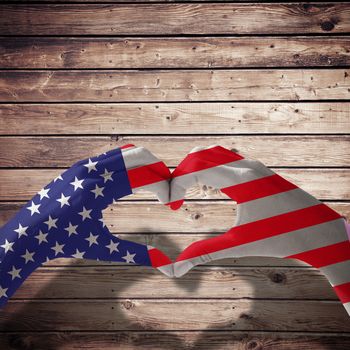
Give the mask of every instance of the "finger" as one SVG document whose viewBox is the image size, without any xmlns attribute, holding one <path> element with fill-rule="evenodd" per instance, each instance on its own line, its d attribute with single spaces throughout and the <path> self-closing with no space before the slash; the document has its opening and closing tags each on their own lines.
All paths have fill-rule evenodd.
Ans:
<svg viewBox="0 0 350 350">
<path fill-rule="evenodd" d="M 214 145 L 205 148 L 203 147 L 197 147 L 192 150 L 173 172 L 170 187 L 170 203 L 167 204 L 173 209 L 178 209 L 182 204 L 187 190 L 195 185 L 204 184 L 219 189 L 235 182 L 235 177 L 239 176 L 239 174 L 231 169 L 231 165 L 235 162 L 239 161 L 244 158 L 237 153 L 231 151 L 220 146 Z"/>
<path fill-rule="evenodd" d="M 133 193 L 136 193 L 142 190 L 145 191 L 149 191 L 155 194 L 161 203 L 169 203 L 169 185 L 171 174 L 167 166 L 149 151 L 143 147 L 137 147 L 133 145 L 126 145 L 129 146 L 122 149 L 122 153 L 130 184 Z"/>
</svg>

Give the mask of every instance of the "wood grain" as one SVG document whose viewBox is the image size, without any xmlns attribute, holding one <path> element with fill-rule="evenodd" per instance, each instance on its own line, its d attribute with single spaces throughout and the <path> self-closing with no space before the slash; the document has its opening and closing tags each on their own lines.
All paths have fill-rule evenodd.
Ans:
<svg viewBox="0 0 350 350">
<path fill-rule="evenodd" d="M 327 279 L 318 270 L 303 268 L 266 268 L 199 267 L 193 270 L 180 279 L 171 279 L 150 267 L 132 266 L 96 266 L 92 267 L 76 266 L 74 267 L 43 267 L 36 270 L 23 284 L 11 299 L 64 299 L 68 298 L 75 299 L 83 298 L 87 299 L 124 298 L 188 298 L 192 299 L 203 298 L 233 298 L 287 299 L 339 300 Z"/>
<path fill-rule="evenodd" d="M 270 168 L 274 171 L 320 199 L 327 200 L 350 200 L 349 179 L 349 169 L 331 169 L 327 168 L 319 169 L 292 169 Z M 7 201 L 29 200 L 43 187 L 65 170 L 64 168 L 48 169 L 0 169 L 0 200 Z M 229 198 L 220 191 L 207 186 L 202 185 L 190 188 L 186 194 L 186 199 L 195 200 L 226 200 Z M 148 200 L 157 200 L 155 195 L 151 192 L 145 191 L 141 191 L 120 199 L 121 201 Z M 175 169 L 169 168 L 172 172 Z"/>
<path fill-rule="evenodd" d="M 52 104 L 2 104 L 0 111 L 0 134 L 5 135 L 43 135 L 66 134 L 74 135 L 85 134 L 148 134 L 153 133 L 170 134 L 222 134 L 257 133 L 261 134 L 278 133 L 308 134 L 321 133 L 325 134 L 334 133 L 342 134 L 350 131 L 350 103 L 345 102 L 254 102 L 244 103 L 220 102 L 204 103 L 189 102 L 181 103 L 111 103 L 105 104 L 101 103 L 69 104 L 62 103 Z"/>
<path fill-rule="evenodd" d="M 68 136 L 56 137 L 0 137 L 0 167 L 70 167 L 75 162 L 104 152 L 115 147 L 119 147 L 129 143 L 142 146 L 148 149 L 169 166 L 176 166 L 194 146 L 206 146 L 217 144 L 240 153 L 244 158 L 258 159 L 267 166 L 293 166 L 297 167 L 348 166 L 350 162 L 349 136 L 329 136 L 325 135 L 317 136 L 291 136 L 287 135 L 267 136 L 251 135 L 239 136 L 149 136 L 145 136 L 80 136 L 72 137 Z"/>
<path fill-rule="evenodd" d="M 219 331 L 211 330 L 210 332 L 190 331 L 192 332 L 180 331 L 165 332 L 157 331 L 146 331 L 80 332 L 24 332 L 0 333 L 0 341 L 4 350 L 27 349 L 45 350 L 50 349 L 71 350 L 72 348 L 94 350 L 132 350 L 136 349 L 157 350 L 177 350 L 181 347 L 189 349 L 204 350 L 241 350 L 245 349 L 254 350 L 274 350 L 278 349 L 289 350 L 343 350 L 350 347 L 350 336 L 345 333 L 326 334 L 316 333 L 271 332 L 237 331 Z"/>
<path fill-rule="evenodd" d="M 164 37 L 152 38 L 100 38 L 92 37 L 88 38 L 4 37 L 0 38 L 0 67 L 5 68 L 67 68 L 94 68 L 130 68 L 226 68 L 249 67 L 276 67 L 339 66 L 350 65 L 350 37 L 299 37 L 295 37 L 179 37 L 169 38 Z"/>
<path fill-rule="evenodd" d="M 2 5 L 0 15 L 0 32 L 5 35 L 112 35 L 203 34 L 268 34 L 339 33 L 345 33 L 350 31 L 350 10 L 346 3 L 335 3 L 302 5 L 298 3 L 276 4 L 226 4 L 222 3 L 194 4 L 186 3 L 184 4 L 140 4 L 136 6 L 123 4 L 89 4 L 82 6 L 73 4 L 57 5 Z M 154 21 L 157 17 L 156 26 Z"/>
<path fill-rule="evenodd" d="M 301 331 L 306 330 L 316 332 L 350 332 L 350 325 L 347 313 L 341 303 L 336 301 L 270 300 L 248 300 L 242 299 L 234 300 L 220 299 L 214 300 L 198 299 L 194 300 L 188 299 L 126 299 L 122 300 L 33 300 L 25 302 L 12 300 L 3 308 L 0 314 L 0 328 L 4 331 L 14 330 L 19 331 L 32 331 L 37 329 L 49 331 L 56 330 L 60 331 L 127 330 L 217 330 L 238 330 Z"/>
<path fill-rule="evenodd" d="M 0 71 L 0 102 L 47 102 L 108 102 L 183 101 L 197 101 L 286 100 L 290 101 L 307 100 L 349 99 L 350 95 L 349 81 L 350 69 L 268 69 L 260 70 L 256 69 L 228 70 L 150 70 L 140 71 L 136 70 L 108 71 L 102 70 L 62 71 L 40 71 L 10 70 Z"/>
<path fill-rule="evenodd" d="M 105 222 L 113 233 L 141 233 L 150 232 L 179 232 L 179 227 L 181 232 L 205 232 L 215 234 L 225 232 L 234 225 L 236 217 L 236 203 L 231 201 L 220 202 L 212 202 L 203 201 L 188 203 L 176 211 L 171 210 L 166 206 L 157 202 L 121 202 L 111 205 L 104 210 L 104 214 Z M 0 202 L 0 224 L 4 224 L 24 204 L 11 202 L 12 203 Z M 350 219 L 350 203 L 326 202 L 329 206 L 349 219 Z M 154 227 L 156 220 L 156 231 Z M 136 216 L 138 220 L 133 220 Z"/>
</svg>

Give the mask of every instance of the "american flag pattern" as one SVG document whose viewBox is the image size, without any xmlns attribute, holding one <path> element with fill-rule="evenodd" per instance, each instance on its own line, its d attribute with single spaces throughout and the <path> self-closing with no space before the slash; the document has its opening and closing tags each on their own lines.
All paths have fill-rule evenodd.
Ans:
<svg viewBox="0 0 350 350">
<path fill-rule="evenodd" d="M 272 171 L 259 161 L 247 159 L 237 153 L 219 146 L 211 146 L 207 148 L 194 148 L 172 173 L 169 207 L 176 209 L 180 207 L 187 189 L 198 184 L 204 184 L 220 190 L 237 203 L 237 218 L 234 226 L 224 234 L 211 238 L 193 243 L 180 254 L 174 264 L 174 275 L 179 278 L 196 265 L 219 259 L 231 257 L 262 256 L 298 259 L 321 270 L 331 284 L 346 310 L 350 315 L 350 244 L 347 230 L 350 226 L 341 215 L 297 186 Z"/>
<path fill-rule="evenodd" d="M 169 198 L 169 184 L 170 172 L 167 167 L 146 149 L 132 145 L 128 145 L 108 151 L 98 156 L 79 161 L 61 174 L 44 187 L 9 220 L 0 230 L 0 306 L 3 306 L 32 272 L 43 263 L 56 258 L 74 258 L 121 262 L 155 267 L 167 274 L 172 275 L 173 271 L 171 261 L 157 249 L 151 246 L 121 239 L 111 234 L 103 221 L 102 210 L 118 199 L 143 189 L 154 192 L 162 202 L 167 202 Z"/>
</svg>

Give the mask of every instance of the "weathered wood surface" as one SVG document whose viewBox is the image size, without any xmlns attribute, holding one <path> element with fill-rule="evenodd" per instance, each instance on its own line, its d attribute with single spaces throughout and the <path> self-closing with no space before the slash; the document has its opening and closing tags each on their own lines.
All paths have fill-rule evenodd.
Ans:
<svg viewBox="0 0 350 350">
<path fill-rule="evenodd" d="M 73 135 L 86 134 L 148 134 L 153 133 L 170 134 L 223 134 L 256 133 L 262 134 L 277 133 L 306 133 L 310 134 L 319 133 L 327 134 L 332 133 L 347 133 L 350 129 L 350 102 L 342 102 L 243 102 L 239 103 L 223 102 L 199 103 L 195 102 L 175 103 L 117 103 L 99 104 L 89 103 L 81 104 L 77 103 L 69 104 L 62 103 L 52 104 L 2 104 L 0 111 L 0 133 L 4 135 L 41 135 L 69 134 Z"/>
<path fill-rule="evenodd" d="M 0 153 L 0 161 L 1 167 L 70 167 L 75 162 L 129 143 L 142 146 L 148 149 L 169 166 L 175 167 L 194 146 L 207 146 L 215 144 L 234 150 L 246 158 L 257 159 L 269 167 L 288 166 L 308 166 L 317 167 L 327 166 L 336 167 L 349 166 L 350 160 L 349 135 L 296 136 L 282 135 L 272 136 L 268 135 L 206 136 L 125 136 L 94 136 L 24 137 L 4 137 L 0 139 L 0 148 L 7 151 Z"/>
<path fill-rule="evenodd" d="M 65 299 L 69 298 L 74 299 L 84 298 L 88 299 L 123 298 L 188 298 L 192 299 L 205 298 L 234 298 L 285 299 L 304 300 L 308 299 L 319 300 L 325 299 L 338 301 L 338 299 L 330 284 L 322 274 L 316 270 L 305 268 L 265 268 L 197 267 L 180 279 L 171 279 L 151 267 L 131 266 L 96 266 L 92 267 L 77 266 L 73 267 L 44 267 L 37 269 L 22 285 L 11 299 Z"/>
<path fill-rule="evenodd" d="M 162 350 L 166 349 L 173 350 L 185 349 L 208 350 L 274 350 L 278 349 L 289 350 L 343 350 L 350 347 L 350 336 L 345 333 L 334 334 L 285 332 L 267 332 L 217 331 L 213 330 L 208 332 L 193 331 L 189 332 L 183 331 L 173 331 L 169 332 L 153 331 L 149 332 L 145 331 L 130 332 L 126 331 L 100 332 L 30 332 L 0 333 L 0 341 L 3 350 L 26 349 L 46 350 L 50 349 L 71 350 L 72 348 L 94 350 L 133 350 L 139 348 L 149 350 Z"/>
<path fill-rule="evenodd" d="M 350 64 L 350 37 L 304 37 L 299 37 L 181 37 L 169 38 L 164 37 L 152 38 L 97 38 L 93 37 L 85 38 L 9 37 L 0 37 L 0 67 L 5 68 L 75 68 L 169 68 L 204 68 L 271 67 L 343 66 Z"/>
<path fill-rule="evenodd" d="M 4 35 L 111 35 L 203 34 L 280 34 L 346 33 L 350 31 L 350 10 L 346 3 L 308 4 L 294 3 L 260 4 L 222 3 L 196 4 L 187 3 L 183 4 L 139 4 L 135 6 L 127 4 L 88 4 L 83 6 L 74 4 L 56 5 L 2 5 L 0 13 L 0 32 Z M 155 26 L 155 17 L 157 21 Z"/>
<path fill-rule="evenodd" d="M 216 330 L 244 330 L 257 331 L 261 330 L 282 331 L 344 332 L 350 332 L 350 323 L 345 309 L 339 301 L 271 300 L 252 300 L 238 299 L 234 300 L 220 299 L 215 300 L 201 299 L 128 299 L 122 300 L 73 300 L 31 300 L 27 302 L 12 300 L 3 308 L 0 314 L 0 330 L 32 331 L 37 329 L 51 331 L 55 330 L 60 331 L 74 330 L 78 331 L 109 330 Z"/>
<path fill-rule="evenodd" d="M 157 202 L 126 202 L 124 201 L 110 206 L 104 210 L 104 214 L 105 222 L 113 233 L 120 233 L 171 232 L 179 232 L 180 227 L 182 232 L 206 232 L 214 234 L 224 232 L 233 226 L 236 219 L 236 205 L 234 201 L 218 202 L 191 202 L 184 205 L 177 211 L 171 210 L 166 206 Z M 4 224 L 24 203 L 0 202 L 0 225 Z M 350 203 L 328 202 L 323 202 L 350 220 Z M 154 226 L 155 221 L 157 223 L 156 232 Z M 136 216 L 138 220 L 133 220 Z"/>
<path fill-rule="evenodd" d="M 100 102 L 189 101 L 198 101 L 281 100 L 291 101 L 305 100 L 350 99 L 349 80 L 350 70 L 341 68 L 337 69 L 304 69 L 260 69 L 188 70 L 121 70 L 117 71 L 91 70 L 71 71 L 73 70 L 45 71 L 8 70 L 0 71 L 0 102 L 47 102 L 76 102 L 89 101 Z"/>
<path fill-rule="evenodd" d="M 350 112 L 349 56 L 350 6 L 346 3 L 277 3 L 237 1 L 200 1 L 145 0 L 140 4 L 118 0 L 89 4 L 90 0 L 71 0 L 72 4 L 60 4 L 61 0 L 46 0 L 47 4 L 28 4 L 21 0 L 16 4 L 1 4 L 0 12 L 0 135 L 0 226 L 42 187 L 76 161 L 127 143 L 145 146 L 172 168 L 195 146 L 220 144 L 252 159 L 259 159 L 278 173 L 324 202 L 350 220 L 349 146 Z M 326 278 L 317 270 L 297 260 L 255 257 L 225 259 L 197 267 L 180 279 L 169 279 L 151 268 L 88 260 L 59 258 L 46 263 L 29 277 L 0 314 L 0 350 L 113 349 L 284 350 L 342 350 L 350 348 L 350 327 L 349 318 Z M 128 196 L 104 211 L 105 219 L 111 232 L 123 238 L 159 247 L 173 259 L 191 243 L 224 232 L 233 225 L 236 217 L 236 205 L 218 190 L 202 186 L 189 190 L 185 206 L 175 212 L 160 204 L 149 191 Z"/>
<path fill-rule="evenodd" d="M 328 200 L 337 199 L 350 200 L 349 177 L 350 169 L 331 169 L 327 168 L 315 169 L 288 169 L 276 168 L 270 167 L 273 171 L 289 180 L 319 199 Z M 30 200 L 41 188 L 45 186 L 66 169 L 61 168 L 49 169 L 42 169 L 0 169 L 0 200 L 7 201 Z M 193 187 L 186 192 L 186 199 L 217 200 L 224 200 L 229 198 L 219 190 L 203 185 Z M 157 200 L 156 196 L 151 192 L 147 191 L 140 191 L 134 194 L 121 198 L 120 201 L 147 200 Z M 173 171 L 173 167 L 169 170 Z"/>
</svg>

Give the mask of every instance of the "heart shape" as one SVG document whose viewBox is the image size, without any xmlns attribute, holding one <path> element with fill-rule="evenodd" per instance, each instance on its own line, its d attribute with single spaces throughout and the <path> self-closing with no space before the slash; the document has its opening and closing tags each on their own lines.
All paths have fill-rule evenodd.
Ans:
<svg viewBox="0 0 350 350">
<path fill-rule="evenodd" d="M 206 148 L 194 148 L 171 174 L 165 164 L 146 149 L 129 144 L 92 158 L 80 160 L 37 193 L 12 219 L 0 229 L 0 305 L 6 301 L 32 272 L 44 262 L 59 257 L 70 257 L 123 262 L 152 266 L 171 277 L 180 277 L 196 265 L 228 257 L 265 256 L 299 259 L 321 270 L 331 283 L 346 309 L 350 314 L 350 247 L 344 218 L 328 206 L 290 182 L 275 173 L 258 160 L 245 159 L 242 155 L 219 146 L 210 146 Z M 192 243 L 173 262 L 160 250 L 154 247 L 120 239 L 112 235 L 103 222 L 102 211 L 114 201 L 132 193 L 144 190 L 153 192 L 161 202 L 175 210 L 181 207 L 187 190 L 198 184 L 203 184 L 220 190 L 237 203 L 237 218 L 234 226 L 225 233 L 212 238 Z"/>
</svg>

